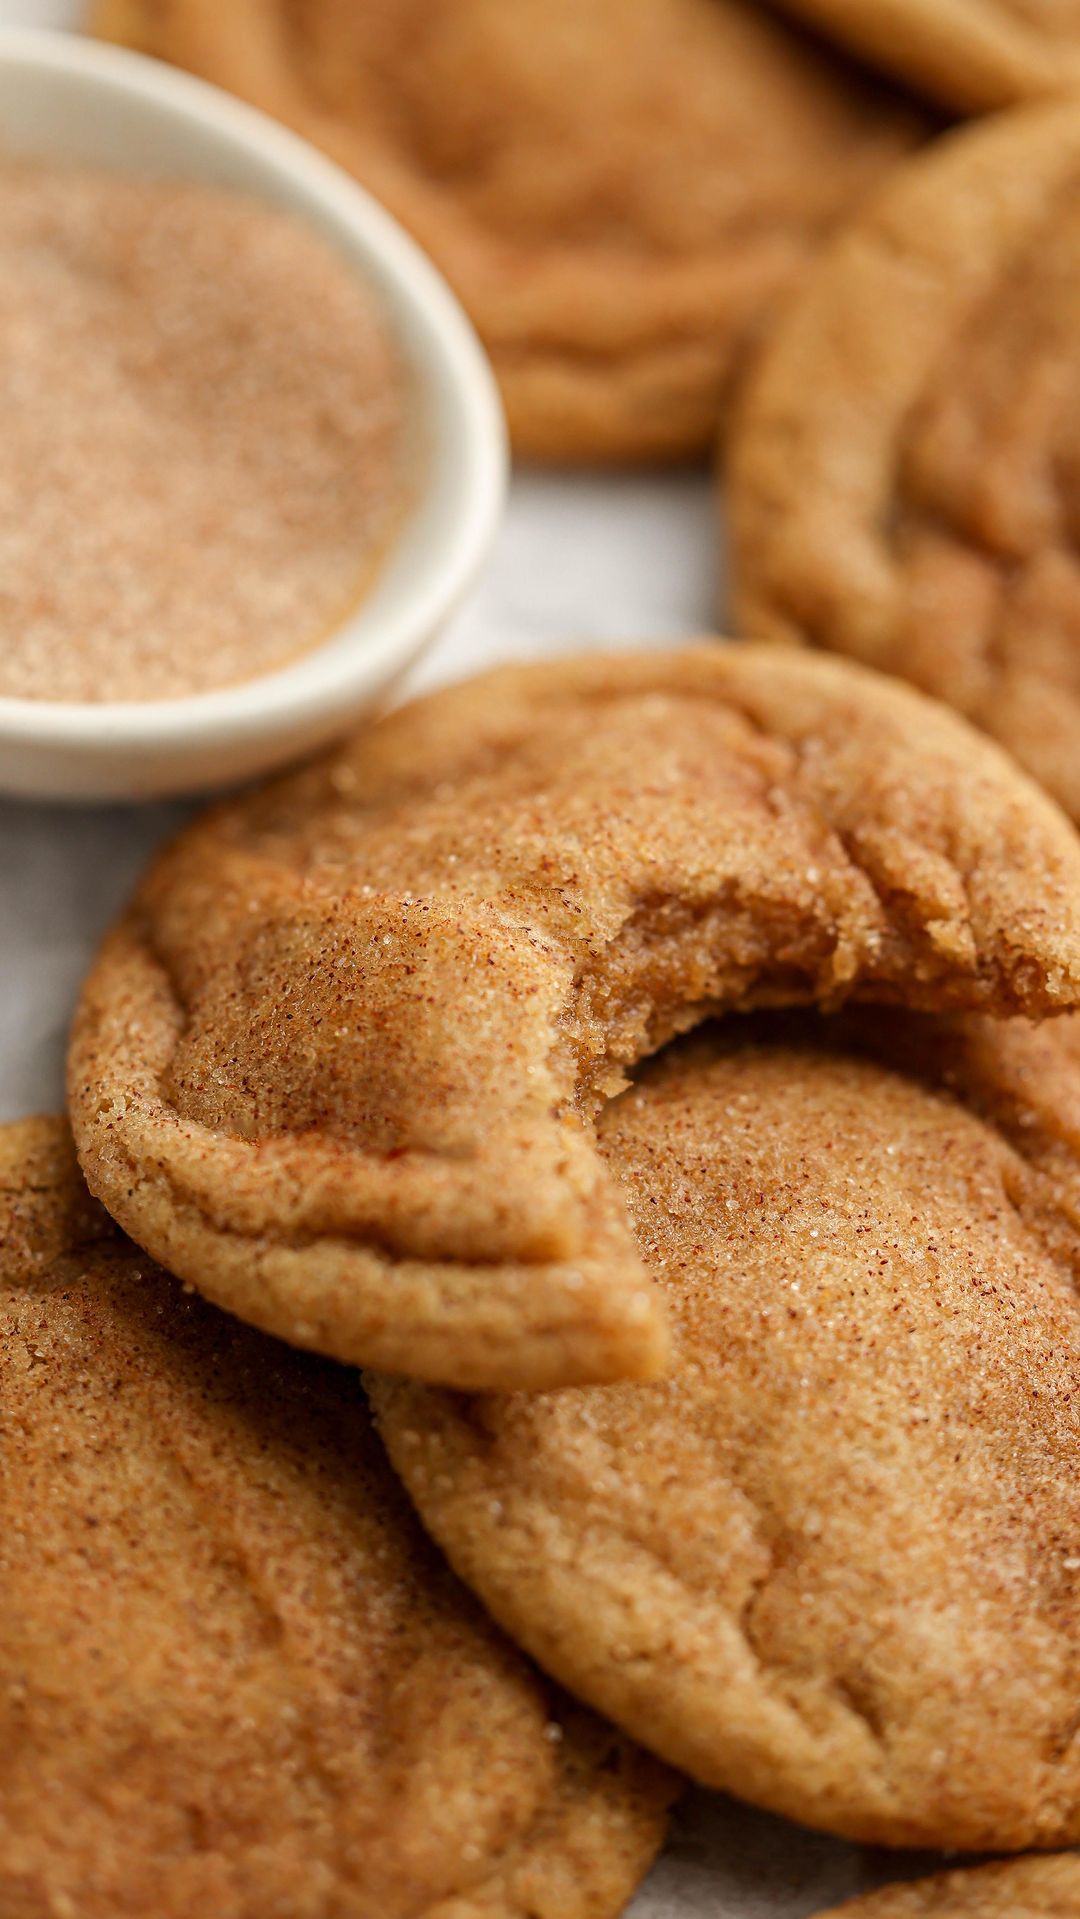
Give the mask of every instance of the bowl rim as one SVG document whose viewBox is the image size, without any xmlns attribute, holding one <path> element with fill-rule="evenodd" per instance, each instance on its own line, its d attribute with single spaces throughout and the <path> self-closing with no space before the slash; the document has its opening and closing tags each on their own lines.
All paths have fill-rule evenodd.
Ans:
<svg viewBox="0 0 1080 1919">
<path fill-rule="evenodd" d="M 50 28 L 0 27 L 0 69 L 67 76 L 137 100 L 238 150 L 265 172 L 270 200 L 275 182 L 288 178 L 327 219 L 329 245 L 335 231 L 347 237 L 352 262 L 368 262 L 407 365 L 425 387 L 453 396 L 454 513 L 442 550 L 411 581 L 398 606 L 351 651 L 339 644 L 364 613 L 368 595 L 322 639 L 270 672 L 225 687 L 169 699 L 122 702 L 70 702 L 0 696 L 0 743 L 92 754 L 119 749 L 129 754 L 211 748 L 298 733 L 338 709 L 357 708 L 410 664 L 454 610 L 478 573 L 501 519 L 509 477 L 508 433 L 495 377 L 472 324 L 439 271 L 391 214 L 346 171 L 284 125 L 214 85 L 141 53 Z M 435 463 L 389 547 L 389 556 L 430 495 Z"/>
</svg>

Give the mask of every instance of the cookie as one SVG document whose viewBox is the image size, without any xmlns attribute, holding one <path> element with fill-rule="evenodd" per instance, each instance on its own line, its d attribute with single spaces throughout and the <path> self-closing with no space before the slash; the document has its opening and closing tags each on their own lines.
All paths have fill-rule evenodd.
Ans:
<svg viewBox="0 0 1080 1919">
<path fill-rule="evenodd" d="M 1073 354 L 1074 321 L 1080 318 L 1080 120 L 1072 104 L 1025 108 L 953 135 L 896 173 L 889 187 L 826 254 L 782 321 L 747 392 L 732 453 L 729 500 L 737 625 L 748 633 L 836 650 L 904 676 L 957 707 L 997 738 L 1080 820 L 1080 567 L 1073 547 L 1073 478 L 1080 453 L 1080 385 Z"/>
<path fill-rule="evenodd" d="M 657 1374 L 668 1357 L 662 1303 L 636 1252 L 622 1197 L 596 1150 L 592 1118 L 637 1060 L 710 1013 L 732 1007 L 865 996 L 1041 1016 L 1080 999 L 1080 843 L 1056 810 L 995 750 L 945 710 L 844 662 L 716 644 L 669 653 L 594 656 L 498 671 L 403 708 L 307 770 L 242 797 L 193 826 L 157 861 L 97 960 L 76 1014 L 68 1092 L 81 1162 L 92 1189 L 138 1243 L 221 1305 L 302 1347 L 463 1388 L 526 1389 Z"/>
<path fill-rule="evenodd" d="M 488 1624 L 421 1534 L 376 1440 L 355 1377 L 290 1351 L 218 1314 L 152 1267 L 87 1197 L 60 1122 L 33 1122 L 0 1130 L 0 1414 L 5 1435 L 0 1530 L 0 1909 L 12 1919 L 107 1919 L 153 1912 L 155 1919 L 327 1919 L 516 1919 L 524 1911 L 586 1919 L 619 1912 L 659 1846 L 670 1782 L 608 1729 L 555 1698 Z"/>
<path fill-rule="evenodd" d="M 842 46 L 879 65 L 882 70 L 919 87 L 946 105 L 967 110 L 993 109 L 1075 85 L 1080 79 L 1080 8 L 1070 0 L 950 0 L 782 0 L 787 12 L 830 35 Z"/>
<path fill-rule="evenodd" d="M 979 1869 L 960 1870 L 916 1882 L 899 1884 L 848 1902 L 821 1919 L 1080 1919 L 1080 1856 L 1060 1855 L 995 1864 Z"/>
<path fill-rule="evenodd" d="M 665 1051 L 600 1118 L 600 1144 L 633 1214 L 640 1249 L 667 1299 L 676 1349 L 670 1377 L 658 1383 L 482 1400 L 390 1379 L 369 1381 L 379 1429 L 427 1527 L 493 1614 L 552 1674 L 695 1779 L 812 1826 L 866 1843 L 978 1851 L 1067 1844 L 1080 1838 L 1080 1486 L 1075 1469 L 1080 1432 L 1080 1021 L 1041 1027 L 868 1008 L 820 1020 L 805 1012 L 733 1021 Z"/>
<path fill-rule="evenodd" d="M 450 280 L 492 354 L 519 454 L 558 461 L 667 460 L 705 452 L 747 344 L 826 232 L 925 130 L 917 113 L 748 0 L 516 0 L 395 0 L 231 0 L 228 8 L 194 0 L 99 0 L 92 17 L 99 32 L 170 60 L 235 91 L 305 133 L 357 176 L 413 233 Z"/>
</svg>

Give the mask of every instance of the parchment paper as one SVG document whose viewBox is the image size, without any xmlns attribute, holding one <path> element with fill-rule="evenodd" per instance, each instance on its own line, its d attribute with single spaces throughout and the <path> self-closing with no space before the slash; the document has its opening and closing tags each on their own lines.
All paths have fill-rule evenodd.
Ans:
<svg viewBox="0 0 1080 1919">
<path fill-rule="evenodd" d="M 433 685 L 496 661 L 539 656 L 585 643 L 618 646 L 634 641 L 667 642 L 711 628 L 717 599 L 717 544 L 706 477 L 691 475 L 602 479 L 527 475 L 515 481 L 505 527 L 482 587 L 414 675 L 414 687 Z M 124 899 L 151 850 L 188 815 L 185 804 L 77 809 L 0 801 L 0 1120 L 56 1108 L 61 1101 L 64 1036 L 77 986 L 99 936 Z M 867 1852 L 805 1832 L 706 1793 L 693 1793 L 676 1820 L 670 1847 L 631 1909 L 633 1919 L 802 1919 L 869 1886 L 937 1863 Z M 81 10 L 67 0 L 0 0 L 0 25 L 70 26 Z"/>
</svg>

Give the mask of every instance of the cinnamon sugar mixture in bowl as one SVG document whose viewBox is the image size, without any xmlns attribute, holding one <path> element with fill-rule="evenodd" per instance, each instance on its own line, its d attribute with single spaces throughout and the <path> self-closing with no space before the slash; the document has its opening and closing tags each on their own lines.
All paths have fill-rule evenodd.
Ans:
<svg viewBox="0 0 1080 1919">
<path fill-rule="evenodd" d="M 287 212 L 217 186 L 144 180 L 81 168 L 11 163 L 0 174 L 0 696 L 39 701 L 124 702 L 170 699 L 235 684 L 276 669 L 325 639 L 361 600 L 403 519 L 408 505 L 407 378 L 377 294 L 330 243 Z"/>
</svg>

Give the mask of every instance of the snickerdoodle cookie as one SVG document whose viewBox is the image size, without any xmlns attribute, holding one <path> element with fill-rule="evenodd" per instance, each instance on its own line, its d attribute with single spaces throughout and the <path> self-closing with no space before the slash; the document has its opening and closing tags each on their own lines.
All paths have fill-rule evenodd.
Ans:
<svg viewBox="0 0 1080 1919">
<path fill-rule="evenodd" d="M 68 1092 L 80 1158 L 92 1189 L 139 1244 L 221 1305 L 303 1347 L 450 1385 L 507 1390 L 656 1375 L 668 1356 L 662 1302 L 636 1251 L 622 1194 L 596 1149 L 593 1116 L 637 1060 L 717 1009 L 862 997 L 1040 1015 L 1080 1003 L 1080 844 L 1058 811 L 992 746 L 945 709 L 849 663 L 765 648 L 710 645 L 671 652 L 579 657 L 495 672 L 402 708 L 313 766 L 210 812 L 157 860 L 97 960 L 76 1015 Z"/>
<path fill-rule="evenodd" d="M 895 1885 L 844 1904 L 821 1919 L 1080 1919 L 1080 1857 L 1072 1853 L 1049 1857 L 1031 1858 L 942 1874 L 933 1878 Z"/>
<path fill-rule="evenodd" d="M 746 343 L 820 240 L 924 130 L 917 113 L 749 0 L 397 0 L 99 0 L 92 15 L 97 31 L 173 61 L 234 90 L 304 132 L 352 171 L 409 227 L 454 284 L 493 355 L 518 451 L 528 456 L 588 461 L 674 458 L 706 450 Z"/>
<path fill-rule="evenodd" d="M 487 1623 L 422 1535 L 384 1459 L 354 1377 L 239 1326 L 184 1292 L 119 1235 L 82 1186 L 64 1126 L 40 1121 L 0 1130 L 0 1400 L 5 1464 L 0 1484 L 0 1900 L 5 1919 L 108 1919 L 153 1913 L 160 1919 L 327 1919 L 519 1919 L 524 1910 L 587 1918 L 620 1912 L 660 1842 L 668 1778 L 597 1721 L 557 1700 Z"/>
<path fill-rule="evenodd" d="M 1080 820 L 1080 561 L 1077 556 L 1077 477 L 1080 472 L 1080 371 L 1074 343 L 1080 314 L 1080 118 L 1073 104 L 1026 108 L 957 133 L 897 172 L 890 186 L 826 254 L 782 321 L 745 398 L 732 455 L 730 497 L 737 624 L 751 635 L 805 641 L 895 671 L 953 704 L 1000 740 Z"/>
<path fill-rule="evenodd" d="M 992 109 L 1035 95 L 1063 89 L 1080 81 L 1080 5 L 1077 0 L 782 0 L 789 12 L 835 37 L 839 44 L 874 61 L 885 71 L 922 88 L 947 105 L 965 109 Z"/>
<path fill-rule="evenodd" d="M 392 1379 L 369 1381 L 381 1432 L 426 1524 L 495 1616 L 559 1679 L 695 1778 L 812 1825 L 870 1843 L 980 1850 L 1062 1845 L 1080 1838 L 1080 1301 L 1080 1021 L 1026 1024 L 865 1008 L 831 1018 L 801 1012 L 732 1020 L 667 1050 L 599 1120 L 600 1145 L 633 1217 L 640 1250 L 667 1298 L 675 1343 L 671 1376 L 659 1383 L 481 1400 Z"/>
</svg>

